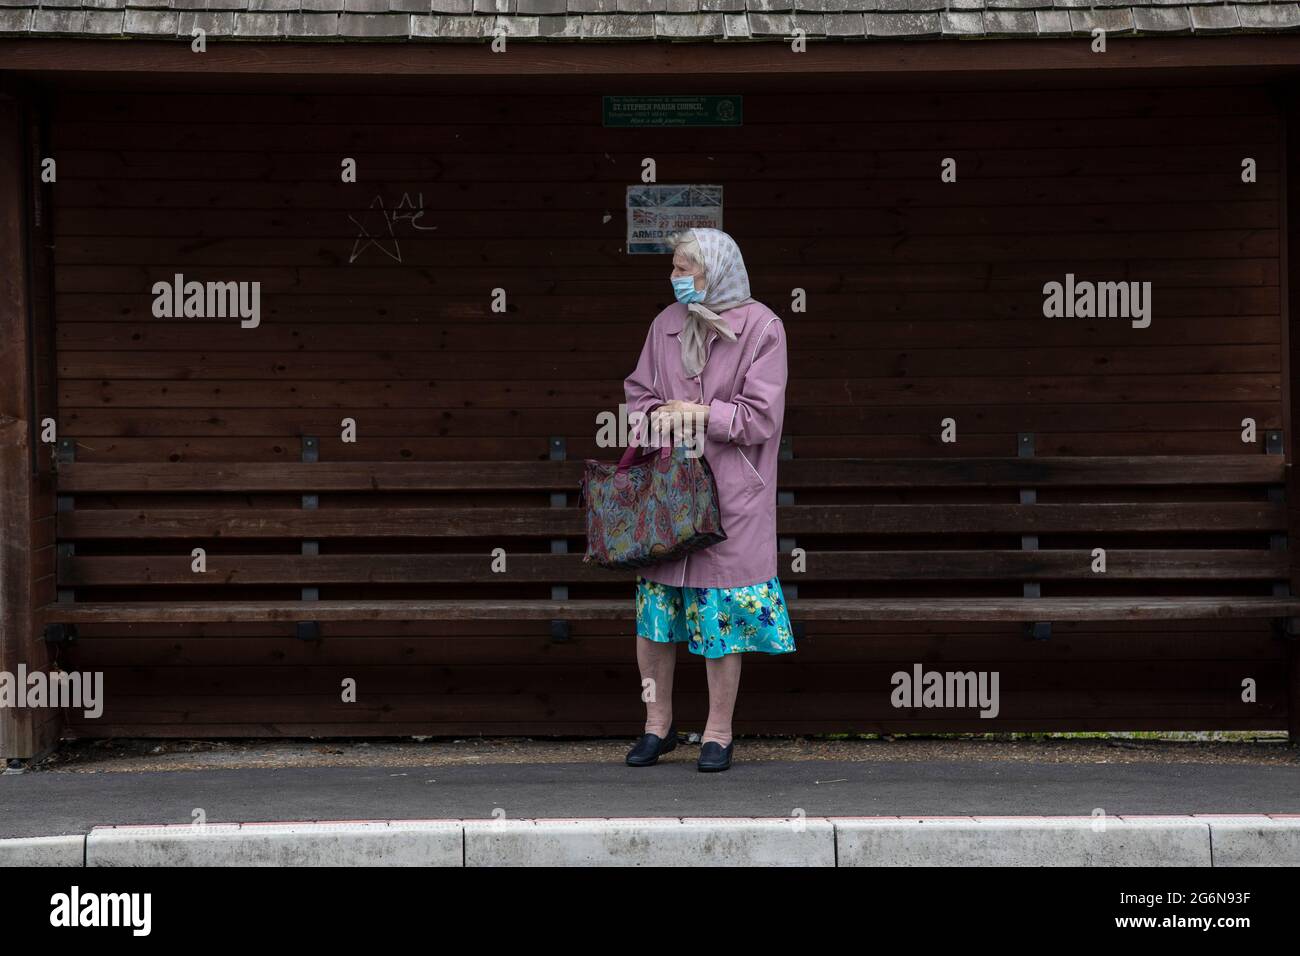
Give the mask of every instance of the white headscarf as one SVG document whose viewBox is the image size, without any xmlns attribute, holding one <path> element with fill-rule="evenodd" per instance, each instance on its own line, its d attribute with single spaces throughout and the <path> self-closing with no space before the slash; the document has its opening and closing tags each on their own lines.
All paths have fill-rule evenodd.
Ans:
<svg viewBox="0 0 1300 956">
<path fill-rule="evenodd" d="M 706 282 L 703 301 L 689 304 L 687 317 L 680 339 L 683 366 L 688 377 L 694 377 L 700 373 L 706 361 L 706 348 L 709 329 L 714 329 L 725 339 L 735 342 L 736 336 L 726 321 L 718 313 L 755 301 L 751 296 L 748 276 L 739 247 L 729 234 L 717 229 L 700 227 L 686 231 L 685 238 L 693 235 L 697 242 Z"/>
</svg>

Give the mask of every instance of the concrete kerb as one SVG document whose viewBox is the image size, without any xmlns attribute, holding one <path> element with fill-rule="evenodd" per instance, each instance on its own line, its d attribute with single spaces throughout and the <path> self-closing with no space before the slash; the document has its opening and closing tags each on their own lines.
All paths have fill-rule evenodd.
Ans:
<svg viewBox="0 0 1300 956">
<path fill-rule="evenodd" d="M 33 837 L 0 840 L 0 867 L 80 867 L 85 865 L 85 852 L 86 836 L 82 834 Z"/>
<path fill-rule="evenodd" d="M 463 821 L 441 821 L 334 821 L 312 822 L 187 824 L 172 826 L 95 827 L 86 839 L 86 866 L 120 866 L 463 866 Z"/>
<path fill-rule="evenodd" d="M 310 866 L 314 865 L 463 866 L 723 865 L 728 866 L 931 866 L 1030 865 L 1039 866 L 1300 866 L 1300 814 L 1206 814 L 1198 815 L 1006 817 L 867 817 L 476 819 L 230 823 L 94 827 L 89 834 L 0 840 L 0 866 Z"/>
<path fill-rule="evenodd" d="M 1194 818 L 1209 822 L 1214 866 L 1258 866 L 1263 865 L 1300 866 L 1300 815 L 1202 815 Z"/>
<path fill-rule="evenodd" d="M 1212 866 L 1210 824 L 1188 818 L 1147 822 L 1100 817 L 1046 817 L 1017 819 L 997 817 L 945 818 L 835 819 L 840 866 Z"/>
<path fill-rule="evenodd" d="M 825 818 L 663 818 L 651 819 L 611 818 L 604 819 L 467 821 L 465 828 L 465 866 L 581 866 L 604 865 L 638 866 L 711 865 L 746 866 L 835 866 L 835 827 Z"/>
</svg>

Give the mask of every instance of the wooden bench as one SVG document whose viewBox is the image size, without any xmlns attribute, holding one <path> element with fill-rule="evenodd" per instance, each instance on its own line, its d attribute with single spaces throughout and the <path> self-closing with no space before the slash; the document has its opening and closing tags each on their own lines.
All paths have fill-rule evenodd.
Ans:
<svg viewBox="0 0 1300 956">
<path fill-rule="evenodd" d="M 71 640 L 79 623 L 296 622 L 300 638 L 327 636 L 331 621 L 549 621 L 553 637 L 565 639 L 568 620 L 632 620 L 632 572 L 616 573 L 582 563 L 585 519 L 575 503 L 582 462 L 558 460 L 495 462 L 101 463 L 64 460 L 58 468 L 59 601 L 42 609 L 47 641 Z M 1300 604 L 1289 592 L 1283 459 L 1275 432 L 1271 455 L 1033 458 L 1031 435 L 1022 435 L 1019 455 L 1007 458 L 891 460 L 785 460 L 780 467 L 780 576 L 797 626 L 820 621 L 1021 621 L 1029 637 L 1046 638 L 1052 621 L 1266 618 L 1290 635 Z M 206 572 L 191 570 L 193 548 L 206 549 Z M 505 571 L 492 572 L 493 548 L 505 549 Z M 1094 572 L 1094 548 L 1105 548 L 1105 573 Z M 805 571 L 791 571 L 793 557 L 806 562 Z"/>
</svg>

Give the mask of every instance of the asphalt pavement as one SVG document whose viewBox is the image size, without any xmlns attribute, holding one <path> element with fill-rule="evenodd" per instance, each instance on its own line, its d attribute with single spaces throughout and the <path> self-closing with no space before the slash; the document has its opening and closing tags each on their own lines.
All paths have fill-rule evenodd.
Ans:
<svg viewBox="0 0 1300 956">
<path fill-rule="evenodd" d="M 123 824 L 188 824 L 200 817 L 207 822 L 615 817 L 923 816 L 1023 816 L 1159 814 L 1300 814 L 1300 761 L 1259 765 L 1236 763 L 1089 763 L 1013 761 L 737 761 L 727 773 L 697 773 L 694 747 L 680 747 L 655 767 L 629 768 L 616 762 L 496 763 L 477 766 L 289 767 L 135 771 L 60 769 L 0 774 L 0 838 L 88 833 L 92 826 Z"/>
</svg>

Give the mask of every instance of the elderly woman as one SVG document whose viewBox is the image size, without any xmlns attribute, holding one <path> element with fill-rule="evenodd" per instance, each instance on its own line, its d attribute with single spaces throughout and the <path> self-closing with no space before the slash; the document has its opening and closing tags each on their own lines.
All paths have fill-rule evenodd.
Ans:
<svg viewBox="0 0 1300 956">
<path fill-rule="evenodd" d="M 733 753 L 732 718 L 744 652 L 787 653 L 795 651 L 791 625 L 777 574 L 776 480 L 787 374 L 786 341 L 782 321 L 768 308 L 751 297 L 748 277 L 738 245 L 726 232 L 701 227 L 674 236 L 671 280 L 677 301 L 655 316 L 636 367 L 624 383 L 628 410 L 649 414 L 658 434 L 669 428 L 675 440 L 689 443 L 702 436 L 704 457 L 715 476 L 725 540 L 682 558 L 649 566 L 636 580 L 637 656 L 644 687 L 651 680 L 645 731 L 627 755 L 628 766 L 649 766 L 677 745 L 671 697 L 677 643 L 686 642 L 690 652 L 705 658 L 710 710 L 697 766 L 700 771 L 728 770 Z"/>
</svg>

